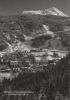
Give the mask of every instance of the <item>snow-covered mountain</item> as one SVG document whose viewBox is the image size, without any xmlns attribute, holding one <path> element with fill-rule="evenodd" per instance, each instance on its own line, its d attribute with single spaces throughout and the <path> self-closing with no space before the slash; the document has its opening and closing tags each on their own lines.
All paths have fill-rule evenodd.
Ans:
<svg viewBox="0 0 70 100">
<path fill-rule="evenodd" d="M 43 10 L 31 11 L 24 11 L 22 15 L 20 13 L 20 15 L 5 17 L 6 16 L 0 17 L 1 22 L 0 20 L 0 27 L 1 31 L 0 34 L 0 55 L 2 55 L 6 53 L 12 53 L 18 50 L 18 51 L 22 50 L 21 51 L 27 50 L 28 51 L 32 49 L 33 48 L 43 48 L 63 50 L 68 50 L 69 47 L 70 49 L 70 17 L 67 17 L 67 15 L 66 15 L 62 12 L 57 9 L 58 8 L 53 7 L 48 9 Z M 46 16 L 46 15 L 50 15 L 51 16 Z M 66 16 L 65 17 L 61 17 L 62 16 Z M 57 16 L 61 16 L 59 17 Z M 53 16 L 54 15 L 56 16 Z"/>
<path fill-rule="evenodd" d="M 63 16 L 68 17 L 68 16 L 58 9 L 54 7 L 47 9 L 45 9 L 45 13 L 44 11 L 45 15 L 46 15 L 46 14 L 59 16 Z"/>
<path fill-rule="evenodd" d="M 68 16 L 58 9 L 54 7 L 51 8 L 42 10 L 35 10 L 23 11 L 22 14 L 33 14 L 46 15 L 50 15 L 63 16 L 68 17 Z"/>
</svg>

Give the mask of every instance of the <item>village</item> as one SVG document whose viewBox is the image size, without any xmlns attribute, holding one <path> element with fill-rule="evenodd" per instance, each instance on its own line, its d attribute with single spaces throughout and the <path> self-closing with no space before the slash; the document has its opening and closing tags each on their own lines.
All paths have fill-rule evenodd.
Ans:
<svg viewBox="0 0 70 100">
<path fill-rule="evenodd" d="M 49 65 L 54 64 L 52 65 L 56 65 L 57 62 L 63 58 L 66 57 L 67 53 L 68 55 L 68 51 L 63 51 L 57 50 L 53 49 L 55 50 L 45 49 L 40 49 L 34 48 L 29 51 L 27 51 L 21 52 L 22 53 L 16 51 L 16 53 L 11 54 L 13 55 L 8 54 L 11 56 L 8 56 L 7 54 L 4 56 L 0 56 L 0 79 L 7 78 L 7 79 L 9 78 L 11 79 L 18 76 L 20 74 L 18 73 L 28 72 L 32 72 L 43 71 L 44 69 L 45 68 Z"/>
</svg>

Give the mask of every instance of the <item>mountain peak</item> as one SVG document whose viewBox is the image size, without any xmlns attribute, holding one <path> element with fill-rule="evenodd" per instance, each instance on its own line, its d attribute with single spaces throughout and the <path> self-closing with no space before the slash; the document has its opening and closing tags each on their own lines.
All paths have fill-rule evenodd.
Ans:
<svg viewBox="0 0 70 100">
<path fill-rule="evenodd" d="M 34 14 L 37 15 L 35 14 L 44 15 L 51 15 L 60 16 L 69 17 L 61 11 L 55 7 L 52 7 L 52 8 L 41 10 L 35 10 L 23 11 L 22 14 Z"/>
<path fill-rule="evenodd" d="M 48 10 L 54 10 L 58 8 L 54 7 L 50 7 L 52 8 L 45 9 L 45 11 Z"/>
<path fill-rule="evenodd" d="M 69 17 L 61 11 L 55 7 L 51 7 L 53 8 L 45 9 L 45 13 L 46 13 L 50 15 L 62 16 Z"/>
</svg>

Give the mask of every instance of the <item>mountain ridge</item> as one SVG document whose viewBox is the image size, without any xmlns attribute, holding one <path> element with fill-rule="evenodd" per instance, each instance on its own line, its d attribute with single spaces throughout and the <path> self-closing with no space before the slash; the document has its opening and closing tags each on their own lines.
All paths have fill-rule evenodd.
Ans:
<svg viewBox="0 0 70 100">
<path fill-rule="evenodd" d="M 34 14 L 47 15 L 52 15 L 61 16 L 70 17 L 68 16 L 58 9 L 54 7 L 51 8 L 42 10 L 35 10 L 23 11 L 22 14 L 30 14 L 28 13 Z"/>
</svg>

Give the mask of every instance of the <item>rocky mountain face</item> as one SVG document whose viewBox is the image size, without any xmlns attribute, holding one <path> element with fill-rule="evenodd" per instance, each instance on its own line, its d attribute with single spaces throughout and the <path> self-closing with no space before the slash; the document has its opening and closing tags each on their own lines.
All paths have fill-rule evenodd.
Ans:
<svg viewBox="0 0 70 100">
<path fill-rule="evenodd" d="M 34 48 L 41 48 L 52 49 L 65 50 L 69 50 L 70 46 L 70 17 L 69 17 L 62 12 L 57 9 L 58 8 L 53 7 L 53 8 L 37 11 L 22 11 L 24 12 L 20 15 L 4 16 L 0 16 L 0 53 L 5 52 L 10 53 L 15 51 L 18 50 L 24 51 L 25 50 L 30 50 Z"/>
</svg>

